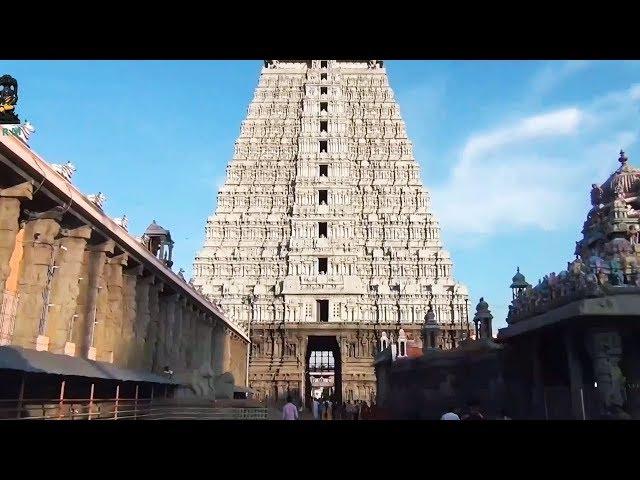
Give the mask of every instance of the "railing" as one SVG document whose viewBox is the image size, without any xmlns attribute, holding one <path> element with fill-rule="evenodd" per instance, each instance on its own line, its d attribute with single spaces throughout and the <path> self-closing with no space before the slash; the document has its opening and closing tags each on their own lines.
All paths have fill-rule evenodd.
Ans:
<svg viewBox="0 0 640 480">
<path fill-rule="evenodd" d="M 201 401 L 183 401 L 151 399 L 117 399 L 66 399 L 62 400 L 46 399 L 0 400 L 0 419 L 5 420 L 233 420 L 262 420 L 267 419 L 267 407 L 216 407 L 213 402 Z"/>
</svg>

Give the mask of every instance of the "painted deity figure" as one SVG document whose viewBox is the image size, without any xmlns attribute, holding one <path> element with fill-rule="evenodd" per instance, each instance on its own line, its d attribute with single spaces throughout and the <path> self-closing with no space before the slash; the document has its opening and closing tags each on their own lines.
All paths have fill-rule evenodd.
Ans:
<svg viewBox="0 0 640 480">
<path fill-rule="evenodd" d="M 0 79 L 0 86 L 2 86 L 2 90 L 0 92 L 0 124 L 18 124 L 20 123 L 19 119 L 15 113 L 15 106 L 18 100 L 18 85 L 16 80 L 12 77 L 8 75 L 3 75 Z"/>
</svg>

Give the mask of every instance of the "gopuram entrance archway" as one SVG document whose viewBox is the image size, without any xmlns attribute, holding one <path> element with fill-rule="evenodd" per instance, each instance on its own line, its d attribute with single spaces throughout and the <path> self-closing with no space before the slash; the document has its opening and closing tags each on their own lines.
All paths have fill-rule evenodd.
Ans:
<svg viewBox="0 0 640 480">
<path fill-rule="evenodd" d="M 377 325 L 311 324 L 299 323 L 287 326 L 266 324 L 254 325 L 251 330 L 252 345 L 249 376 L 250 387 L 257 392 L 258 398 L 265 399 L 270 403 L 283 404 L 288 394 L 296 401 L 309 406 L 314 387 L 320 389 L 321 383 L 326 382 L 327 392 L 332 388 L 336 401 L 375 401 L 376 381 L 373 360 L 380 347 L 380 338 L 383 331 L 391 338 L 397 338 L 398 330 L 403 327 L 409 338 L 419 338 L 419 325 L 405 325 L 383 326 Z M 325 379 L 315 381 L 316 387 L 312 386 L 311 376 Z"/>
<path fill-rule="evenodd" d="M 310 405 L 312 397 L 325 399 L 330 398 L 336 402 L 342 401 L 342 365 L 340 348 L 336 336 L 308 336 L 307 343 L 305 378 L 305 405 Z"/>
</svg>

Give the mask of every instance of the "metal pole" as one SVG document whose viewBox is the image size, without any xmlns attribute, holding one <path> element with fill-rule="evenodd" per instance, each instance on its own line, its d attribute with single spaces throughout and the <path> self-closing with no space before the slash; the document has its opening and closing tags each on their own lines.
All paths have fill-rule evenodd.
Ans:
<svg viewBox="0 0 640 480">
<path fill-rule="evenodd" d="M 62 410 L 63 408 L 64 398 L 64 394 L 66 381 L 64 379 L 61 383 L 61 386 L 59 400 L 59 409 L 58 416 L 59 418 L 63 418 Z"/>
<path fill-rule="evenodd" d="M 92 418 L 93 399 L 94 395 L 94 383 L 91 384 L 90 393 L 89 409 L 88 416 L 88 420 L 91 420 Z"/>
<path fill-rule="evenodd" d="M 118 409 L 119 397 L 120 385 L 119 383 L 116 387 L 115 407 L 114 412 L 114 419 L 117 420 L 118 418 Z"/>
<path fill-rule="evenodd" d="M 18 408 L 16 417 L 21 419 L 22 415 L 23 401 L 24 397 L 25 381 L 26 374 L 22 372 L 20 386 L 18 398 Z"/>
<path fill-rule="evenodd" d="M 580 391 L 581 406 L 582 414 L 582 419 L 585 420 L 586 420 L 586 414 L 585 410 L 584 399 L 583 388 L 581 388 Z"/>
</svg>

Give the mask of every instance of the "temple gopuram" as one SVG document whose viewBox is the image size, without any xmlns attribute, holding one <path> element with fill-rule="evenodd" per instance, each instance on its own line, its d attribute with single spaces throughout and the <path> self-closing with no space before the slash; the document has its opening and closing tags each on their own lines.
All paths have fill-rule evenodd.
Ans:
<svg viewBox="0 0 640 480">
<path fill-rule="evenodd" d="M 332 359 L 336 401 L 374 401 L 376 386 L 373 359 L 384 337 L 417 339 L 428 308 L 445 333 L 439 339 L 444 349 L 453 347 L 468 335 L 467 288 L 453 278 L 453 263 L 440 238 L 440 225 L 431 210 L 430 196 L 421 179 L 419 166 L 382 60 L 266 60 L 240 132 L 214 214 L 207 219 L 205 244 L 194 262 L 194 284 L 223 310 L 229 319 L 252 338 L 249 384 L 263 398 L 282 403 L 289 394 L 309 405 L 314 384 L 312 359 L 317 352 Z"/>
</svg>

